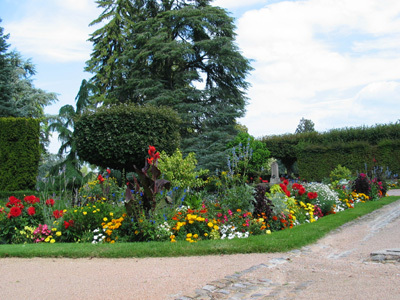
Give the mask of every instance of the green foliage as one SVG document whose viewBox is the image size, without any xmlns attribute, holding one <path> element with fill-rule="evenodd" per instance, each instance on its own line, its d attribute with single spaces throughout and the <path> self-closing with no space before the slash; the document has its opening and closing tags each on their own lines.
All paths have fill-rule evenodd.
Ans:
<svg viewBox="0 0 400 300">
<path fill-rule="evenodd" d="M 335 169 L 331 171 L 330 176 L 329 175 L 331 182 L 333 182 L 338 181 L 343 179 L 348 180 L 350 180 L 352 174 L 350 170 L 344 166 L 341 166 L 339 163 Z"/>
<path fill-rule="evenodd" d="M 253 212 L 255 203 L 255 188 L 246 184 L 241 185 L 235 185 L 229 188 L 225 189 L 223 193 L 220 194 L 219 200 L 221 204 L 221 207 L 235 211 L 238 209 L 245 211 Z"/>
<path fill-rule="evenodd" d="M 255 177 L 261 176 L 263 172 L 267 171 L 270 153 L 266 147 L 266 145 L 260 141 L 256 140 L 253 136 L 245 132 L 239 132 L 234 140 L 228 143 L 227 148 L 230 149 L 235 148 L 236 151 L 231 151 L 229 155 L 229 159 L 231 163 L 238 160 L 237 165 L 239 169 L 239 173 L 244 174 L 249 174 Z M 241 160 L 240 156 L 244 157 L 246 155 L 250 156 L 245 160 Z"/>
<path fill-rule="evenodd" d="M 160 160 L 159 158 L 158 163 L 158 167 L 162 174 L 163 178 L 164 178 L 171 182 L 171 187 L 192 188 L 197 188 L 203 186 L 205 183 L 202 177 L 208 174 L 208 170 L 201 169 L 196 171 L 197 161 L 194 153 L 189 153 L 184 159 L 182 153 L 179 149 L 175 149 L 177 150 L 170 156 L 164 151 L 161 152 Z"/>
<path fill-rule="evenodd" d="M 150 104 L 156 106 L 167 106 L 176 110 L 183 121 L 180 128 L 183 141 L 181 149 L 184 154 L 195 152 L 200 167 L 212 170 L 223 167 L 223 149 L 226 144 L 236 133 L 235 120 L 243 115 L 246 102 L 245 91 L 249 84 L 244 80 L 251 69 L 249 61 L 241 55 L 235 43 L 234 21 L 223 8 L 211 6 L 209 1 L 118 1 L 98 0 L 98 6 L 105 11 L 91 23 L 103 25 L 93 33 L 90 39 L 93 44 L 93 52 L 85 70 L 94 73 L 92 81 L 99 89 L 98 101 L 105 104 L 114 103 L 125 103 Z"/>
<path fill-rule="evenodd" d="M 23 118 L 0 118 L 0 190 L 10 191 L 15 190 L 19 190 L 34 189 L 36 182 L 36 178 L 38 174 L 38 167 L 40 155 L 39 138 L 39 120 Z"/>
<path fill-rule="evenodd" d="M 179 145 L 179 128 L 180 120 L 176 113 L 171 109 L 163 107 L 156 108 L 151 106 L 145 106 L 127 105 L 123 104 L 112 106 L 104 106 L 93 112 L 85 112 L 82 116 L 75 124 L 75 130 L 74 135 L 79 158 L 104 168 L 108 167 L 119 170 L 134 171 L 134 165 L 140 168 L 144 165 L 144 156 L 149 145 L 153 145 L 158 148 L 163 150 L 167 153 L 173 153 Z"/>
</svg>

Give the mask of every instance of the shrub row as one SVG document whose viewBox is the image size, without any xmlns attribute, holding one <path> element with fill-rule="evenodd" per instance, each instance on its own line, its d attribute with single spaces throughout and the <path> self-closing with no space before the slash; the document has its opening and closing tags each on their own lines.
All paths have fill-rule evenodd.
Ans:
<svg viewBox="0 0 400 300">
<path fill-rule="evenodd" d="M 371 170 L 375 164 L 385 168 L 388 167 L 394 173 L 400 173 L 400 167 L 399 149 L 400 143 L 400 123 L 385 125 L 377 125 L 373 127 L 362 127 L 354 128 L 334 129 L 324 133 L 315 132 L 298 134 L 289 134 L 277 136 L 266 136 L 261 139 L 266 145 L 271 152 L 271 156 L 281 160 L 289 171 L 296 160 L 299 172 L 299 176 L 307 180 L 315 180 L 319 181 L 328 176 L 335 167 L 340 164 L 350 169 L 354 174 L 358 171 L 367 172 Z"/>
</svg>

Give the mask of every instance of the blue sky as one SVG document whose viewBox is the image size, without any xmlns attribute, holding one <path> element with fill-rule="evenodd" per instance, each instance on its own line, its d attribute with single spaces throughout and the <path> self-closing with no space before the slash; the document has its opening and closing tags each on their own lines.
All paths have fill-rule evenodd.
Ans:
<svg viewBox="0 0 400 300">
<path fill-rule="evenodd" d="M 238 121 L 247 126 L 250 134 L 256 137 L 274 134 L 293 133 L 302 117 L 313 120 L 317 131 L 325 131 L 329 129 L 396 122 L 400 117 L 400 0 L 308 0 L 298 1 L 256 0 L 215 0 L 214 4 L 228 9 L 236 20 L 237 43 L 244 56 L 252 60 L 253 71 L 247 79 L 252 84 L 248 92 L 249 101 L 246 116 Z M 82 72 L 91 52 L 91 44 L 86 41 L 93 29 L 87 25 L 101 13 L 93 0 L 0 0 L 0 26 L 10 35 L 9 44 L 26 58 L 31 58 L 36 67 L 35 86 L 50 92 L 58 93 L 59 102 L 45 110 L 50 114 L 56 114 L 62 105 L 73 104 L 82 79 L 90 78 L 90 74 Z M 50 148 L 51 152 L 56 152 L 58 145 L 54 142 Z"/>
</svg>

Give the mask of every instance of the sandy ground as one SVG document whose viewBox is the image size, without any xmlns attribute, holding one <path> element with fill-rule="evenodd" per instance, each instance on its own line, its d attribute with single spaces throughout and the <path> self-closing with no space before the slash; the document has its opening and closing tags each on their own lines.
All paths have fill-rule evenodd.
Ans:
<svg viewBox="0 0 400 300">
<path fill-rule="evenodd" d="M 206 256 L 202 257 L 127 259 L 26 259 L 10 258 L 0 259 L 0 299 L 175 299 L 204 286 L 208 283 L 242 271 L 256 265 L 266 263 L 274 258 L 288 257 L 286 262 L 269 269 L 262 268 L 246 274 L 245 278 L 268 278 L 277 283 L 275 299 L 400 299 L 400 263 L 376 263 L 368 260 L 371 252 L 378 250 L 400 248 L 400 201 L 397 201 L 327 236 L 311 246 L 294 253 L 289 253 Z M 400 191 L 394 191 L 396 195 L 400 195 Z"/>
</svg>

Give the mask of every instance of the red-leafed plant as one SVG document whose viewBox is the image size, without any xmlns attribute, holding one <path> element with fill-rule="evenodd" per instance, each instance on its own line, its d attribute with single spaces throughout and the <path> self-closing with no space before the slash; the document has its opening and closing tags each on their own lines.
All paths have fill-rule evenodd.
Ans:
<svg viewBox="0 0 400 300">
<path fill-rule="evenodd" d="M 163 179 L 157 179 L 160 177 L 161 173 L 157 166 L 157 162 L 160 157 L 160 153 L 156 152 L 156 148 L 153 146 L 149 146 L 148 152 L 149 158 L 146 159 L 144 168 L 140 169 L 134 165 L 134 170 L 138 177 L 133 175 L 134 184 L 128 183 L 126 191 L 125 205 L 127 210 L 128 215 L 133 216 L 135 215 L 134 209 L 136 198 L 134 192 L 133 194 L 131 188 L 132 186 L 135 192 L 141 196 L 141 204 L 147 217 L 150 211 L 154 211 L 156 207 L 156 194 L 165 188 L 170 189 L 170 181 Z"/>
</svg>

